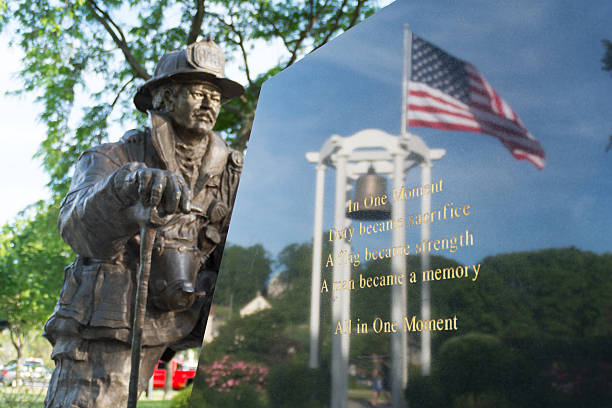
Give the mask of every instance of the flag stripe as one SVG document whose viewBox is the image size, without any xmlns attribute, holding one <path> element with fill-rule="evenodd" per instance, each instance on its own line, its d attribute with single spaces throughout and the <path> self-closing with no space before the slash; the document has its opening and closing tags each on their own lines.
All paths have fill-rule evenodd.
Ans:
<svg viewBox="0 0 612 408">
<path fill-rule="evenodd" d="M 449 114 L 441 112 L 430 112 L 420 111 L 415 109 L 410 111 L 409 115 L 409 119 L 413 118 L 422 119 L 426 118 L 431 121 L 436 120 L 447 123 L 452 124 L 457 124 L 475 127 L 480 129 L 481 125 L 477 121 L 472 118 L 468 117 L 461 117 L 455 114 Z"/>
<path fill-rule="evenodd" d="M 473 119 L 477 121 L 482 121 L 484 125 L 489 124 L 488 128 L 492 131 L 498 131 L 507 132 L 519 138 L 524 137 L 527 132 L 525 128 L 519 124 L 510 120 L 500 116 L 491 110 L 489 106 L 482 106 L 478 103 L 471 107 L 464 106 L 462 107 L 458 101 L 454 104 L 449 102 L 453 99 L 447 95 L 443 98 L 433 96 L 422 90 L 420 91 L 410 91 L 411 98 L 409 100 L 409 113 L 413 108 L 416 110 L 423 110 L 422 107 L 431 107 L 427 112 L 434 112 L 434 109 L 438 109 L 443 113 L 451 114 L 455 113 L 461 117 Z M 426 89 L 427 85 L 418 84 L 420 89 Z M 535 149 L 538 145 L 533 144 Z"/>
<path fill-rule="evenodd" d="M 486 119 L 486 114 L 475 112 L 459 112 L 435 106 L 420 105 L 412 103 L 409 106 L 409 119 L 415 115 L 410 116 L 410 112 L 426 112 L 432 114 L 439 114 L 438 119 L 451 122 L 454 122 L 453 117 L 458 118 L 458 123 L 465 123 L 465 120 L 469 120 L 474 126 L 478 126 L 485 133 L 493 132 L 497 135 L 499 133 L 506 134 L 510 137 L 513 137 L 536 150 L 539 146 L 531 140 L 524 138 L 524 133 L 520 130 L 508 127 L 503 125 L 514 125 L 512 122 L 498 123 L 498 119 L 490 115 Z"/>
<path fill-rule="evenodd" d="M 512 110 L 508 104 L 504 101 L 502 99 L 502 104 L 503 112 L 505 117 L 510 119 L 511 120 L 516 121 L 516 118 Z"/>
<path fill-rule="evenodd" d="M 488 101 L 488 95 L 486 91 L 481 88 L 473 86 L 470 86 L 470 91 L 472 94 L 472 98 L 474 95 L 475 94 L 481 96 L 487 99 Z"/>
<path fill-rule="evenodd" d="M 491 99 L 487 96 L 483 96 L 479 94 L 472 94 L 471 97 L 472 101 L 471 105 L 478 105 L 484 107 L 483 109 L 487 109 L 493 111 L 493 107 L 491 103 Z"/>
<path fill-rule="evenodd" d="M 427 106 L 444 110 L 450 113 L 465 114 L 469 114 L 469 109 L 461 108 L 451 104 L 445 103 L 443 100 L 435 99 L 431 97 L 420 97 L 416 98 L 411 98 L 410 102 L 408 105 L 409 109 L 414 106 L 421 107 L 427 107 Z"/>
<path fill-rule="evenodd" d="M 537 148 L 537 145 L 529 145 L 532 141 L 521 137 L 521 134 L 508 129 L 494 123 L 483 120 L 478 120 L 473 116 L 463 115 L 459 115 L 455 113 L 442 112 L 439 110 L 432 111 L 432 110 L 427 111 L 416 105 L 410 105 L 409 119 L 414 118 L 426 118 L 431 121 L 434 120 L 438 120 L 454 124 L 468 125 L 480 129 L 481 132 L 493 133 L 494 136 L 502 135 L 509 140 L 514 140 L 519 143 L 523 143 L 528 147 Z"/>
<path fill-rule="evenodd" d="M 525 149 L 529 149 L 538 153 L 543 153 L 540 145 L 534 140 L 525 137 L 522 132 L 513 130 L 492 122 L 472 116 L 467 115 L 432 107 L 427 108 L 419 105 L 410 104 L 408 115 L 409 125 L 413 126 L 412 120 L 423 120 L 429 122 L 439 121 L 447 123 L 451 125 L 468 126 L 476 131 L 488 134 L 510 142 Z M 456 129 L 460 131 L 465 129 Z"/>
<path fill-rule="evenodd" d="M 424 98 L 442 103 L 453 107 L 462 110 L 468 109 L 467 107 L 462 105 L 459 101 L 450 100 L 447 98 L 441 97 L 432 93 L 431 94 L 424 91 L 410 91 L 410 96 L 421 98 Z M 410 98 L 411 101 L 415 98 Z"/>
<path fill-rule="evenodd" d="M 544 153 L 538 147 L 530 144 L 530 141 L 513 136 L 505 132 L 492 128 L 485 124 L 461 118 L 446 117 L 441 115 L 415 111 L 414 113 L 409 114 L 409 125 L 416 127 L 430 127 L 440 129 L 452 130 L 469 131 L 484 133 L 488 134 L 497 138 L 505 144 L 509 148 L 532 149 L 536 154 Z"/>
<path fill-rule="evenodd" d="M 481 130 L 477 127 L 456 124 L 452 124 L 444 122 L 436 121 L 415 120 L 410 120 L 410 125 L 416 127 L 428 127 L 446 130 L 456 130 L 465 131 L 480 132 Z"/>
<path fill-rule="evenodd" d="M 412 103 L 408 106 L 410 111 L 416 111 L 433 113 L 437 113 L 453 115 L 460 118 L 470 119 L 473 120 L 475 116 L 468 113 L 464 113 L 451 110 L 435 106 L 427 105 L 417 105 Z"/>
<path fill-rule="evenodd" d="M 526 152 L 518 150 L 516 150 L 512 152 L 514 157 L 518 159 L 519 160 L 525 160 L 529 161 L 533 164 L 539 169 L 543 169 L 545 166 L 545 162 L 541 157 L 536 155 L 530 154 Z"/>
</svg>

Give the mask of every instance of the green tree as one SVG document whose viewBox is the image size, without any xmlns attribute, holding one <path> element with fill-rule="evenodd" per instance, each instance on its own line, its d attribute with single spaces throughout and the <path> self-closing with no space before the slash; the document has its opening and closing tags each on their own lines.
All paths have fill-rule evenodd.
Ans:
<svg viewBox="0 0 612 408">
<path fill-rule="evenodd" d="M 310 279 L 312 260 L 312 243 L 294 243 L 288 245 L 281 250 L 277 257 L 276 263 L 280 269 L 280 275 L 282 282 L 291 285 L 302 285 L 306 284 L 310 285 Z M 325 245 L 322 252 L 329 251 L 329 245 Z"/>
<path fill-rule="evenodd" d="M 605 49 L 604 55 L 602 59 L 602 63 L 603 63 L 602 69 L 606 71 L 612 72 L 612 41 L 605 39 L 602 42 Z"/>
<path fill-rule="evenodd" d="M 244 149 L 249 136 L 260 88 L 265 79 L 294 63 L 298 58 L 328 42 L 331 38 L 354 25 L 375 11 L 375 5 L 366 0 L 300 0 L 292 2 L 261 0 L 168 0 L 152 2 L 141 0 L 79 0 L 71 1 L 49 0 L 13 0 L 9 2 L 0 1 L 0 28 L 10 25 L 14 31 L 13 44 L 18 44 L 25 53 L 20 74 L 26 86 L 21 92 L 35 92 L 43 108 L 41 119 L 47 127 L 47 136 L 37 153 L 51 177 L 50 185 L 56 191 L 65 192 L 69 183 L 69 170 L 83 150 L 107 140 L 110 114 L 116 111 L 120 120 L 143 123 L 147 119 L 133 107 L 132 98 L 137 87 L 151 77 L 154 65 L 165 51 L 181 48 L 204 37 L 210 36 L 228 53 L 232 54 L 244 71 L 247 91 L 245 95 L 225 105 L 216 126 L 235 148 Z M 253 49 L 264 43 L 281 43 L 285 53 L 268 72 L 254 72 L 251 59 Z M 81 103 L 84 107 L 81 113 L 74 110 Z"/>
<path fill-rule="evenodd" d="M 612 301 L 609 295 L 612 285 L 609 279 L 609 272 L 612 267 L 612 254 L 601 255 L 572 248 L 565 248 L 494 255 L 481 261 L 480 275 L 477 282 L 441 282 L 435 285 L 442 289 L 436 293 L 440 314 L 456 312 L 462 323 L 462 332 L 477 331 L 497 335 L 503 338 L 514 337 L 547 339 L 562 338 L 581 338 L 612 334 Z"/>
<path fill-rule="evenodd" d="M 11 342 L 16 351 L 18 360 L 23 356 L 23 349 L 42 328 L 43 324 L 54 308 L 63 278 L 63 268 L 73 256 L 70 248 L 56 237 L 57 208 L 50 207 L 40 202 L 33 206 L 13 224 L 3 226 L 0 238 L 0 317 L 9 321 Z"/>
<path fill-rule="evenodd" d="M 217 283 L 219 290 L 215 292 L 214 300 L 216 304 L 227 306 L 231 306 L 236 311 L 255 297 L 258 291 L 263 291 L 266 282 L 271 272 L 272 260 L 267 252 L 260 243 L 249 247 L 243 247 L 236 245 L 229 245 L 224 249 L 222 265 Z"/>
<path fill-rule="evenodd" d="M 431 378 L 417 377 L 406 395 L 413 405 L 471 407 L 537 406 L 542 407 L 605 406 L 610 397 L 612 372 L 610 354 L 612 326 L 612 300 L 609 295 L 612 288 L 609 275 L 612 265 L 612 253 L 597 254 L 572 247 L 493 255 L 482 260 L 478 281 L 462 280 L 432 282 L 432 315 L 458 315 L 459 332 L 441 333 L 434 337 L 433 368 Z M 441 403 L 430 403 L 441 398 Z"/>
<path fill-rule="evenodd" d="M 386 321 L 391 319 L 392 286 L 381 286 L 353 292 L 351 299 L 351 316 L 358 316 L 361 322 L 366 322 L 370 325 L 376 317 Z M 405 316 L 420 315 L 421 303 L 421 284 L 422 278 L 421 273 L 422 269 L 420 256 L 416 255 L 406 256 L 406 267 L 407 277 L 405 281 L 408 300 Z M 367 335 L 354 336 L 351 340 L 351 354 L 357 356 L 371 355 L 374 349 L 378 355 L 390 353 L 390 334 L 377 334 L 371 331 Z M 360 274 L 366 279 L 370 277 L 391 275 L 391 258 L 363 263 L 361 267 L 352 271 L 356 286 L 359 285 Z M 453 285 L 446 285 L 442 282 L 431 283 L 432 297 L 432 316 L 443 315 L 442 310 L 446 309 L 447 302 L 456 300 L 455 296 L 447 296 L 442 292 L 454 289 Z M 434 269 L 458 265 L 455 261 L 439 256 L 430 256 L 430 268 Z M 431 334 L 435 345 L 441 343 L 446 334 L 442 332 L 435 332 Z M 419 347 L 419 338 L 414 336 L 409 336 L 410 347 Z M 416 282 L 410 283 L 410 272 L 416 272 Z"/>
<path fill-rule="evenodd" d="M 310 313 L 312 274 L 312 243 L 294 243 L 288 245 L 281 250 L 277 257 L 275 263 L 279 271 L 278 279 L 286 288 L 277 300 L 272 300 L 274 307 L 281 308 L 292 321 L 304 323 L 308 321 Z M 331 250 L 331 246 L 324 240 L 322 251 L 323 254 L 328 254 Z M 325 268 L 323 268 L 323 278 L 329 271 Z M 323 301 L 323 308 L 326 309 L 327 305 Z M 324 295 L 322 299 L 326 299 Z"/>
<path fill-rule="evenodd" d="M 200 358 L 200 362 L 212 363 L 213 360 L 228 355 L 241 360 L 264 363 L 271 366 L 284 360 L 288 357 L 288 348 L 299 348 L 297 342 L 289 336 L 287 328 L 290 322 L 282 309 L 273 308 L 257 312 L 248 316 L 241 317 L 236 315 L 219 328 L 219 334 L 212 343 L 206 346 L 206 350 Z"/>
<path fill-rule="evenodd" d="M 460 395 L 466 392 L 476 394 L 493 389 L 503 389 L 504 384 L 508 382 L 507 375 L 508 353 L 501 340 L 494 336 L 490 335 L 472 333 L 462 336 L 457 336 L 448 340 L 440 349 L 435 368 L 436 376 L 440 379 L 440 383 L 449 385 L 446 390 L 449 394 Z"/>
<path fill-rule="evenodd" d="M 602 42 L 605 49 L 604 55 L 602 59 L 602 64 L 603 64 L 602 68 L 604 71 L 608 71 L 612 73 L 612 41 L 605 39 Z M 612 135 L 610 135 L 608 144 L 606 148 L 606 152 L 610 151 L 612 147 Z"/>
</svg>

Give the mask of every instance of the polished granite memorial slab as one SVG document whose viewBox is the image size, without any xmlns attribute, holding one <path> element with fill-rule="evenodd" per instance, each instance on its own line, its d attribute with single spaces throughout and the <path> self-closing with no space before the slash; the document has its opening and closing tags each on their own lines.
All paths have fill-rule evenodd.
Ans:
<svg viewBox="0 0 612 408">
<path fill-rule="evenodd" d="M 552 2 L 493 5 L 486 2 L 420 4 L 398 0 L 265 83 L 262 90 L 230 230 L 215 297 L 215 312 L 209 321 L 191 406 L 284 407 L 351 407 L 375 405 L 401 407 L 609 407 L 612 394 L 612 241 L 610 155 L 605 152 L 612 117 L 609 102 L 612 79 L 601 71 L 602 41 L 606 34 L 604 17 L 611 7 L 600 1 L 588 8 Z M 412 121 L 403 78 L 407 78 L 404 54 L 416 37 L 459 61 L 469 61 L 495 90 L 489 96 L 522 132 L 513 136 L 429 128 Z M 514 137 L 532 140 L 533 150 L 517 153 Z M 418 37 L 404 33 L 406 22 Z"/>
</svg>

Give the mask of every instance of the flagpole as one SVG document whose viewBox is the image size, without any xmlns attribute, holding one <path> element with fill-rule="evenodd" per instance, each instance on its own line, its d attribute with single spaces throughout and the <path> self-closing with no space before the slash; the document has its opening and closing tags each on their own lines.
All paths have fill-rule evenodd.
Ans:
<svg viewBox="0 0 612 408">
<path fill-rule="evenodd" d="M 408 346 L 408 335 L 404 330 L 391 338 L 392 370 L 391 388 L 392 394 L 392 407 L 397 408 L 405 407 L 404 390 L 407 386 L 409 357 Z M 403 49 L 402 92 L 401 121 L 401 133 L 400 140 L 406 138 L 409 79 L 411 68 L 411 35 L 408 24 L 404 24 Z M 400 287 L 394 287 L 392 291 L 392 298 L 391 313 L 393 321 L 400 321 L 407 313 L 407 285 Z M 393 187 L 399 190 L 405 179 L 405 164 L 406 156 L 404 151 L 394 154 Z M 393 247 L 399 247 L 405 245 L 406 236 L 405 228 L 393 230 Z M 405 259 L 394 258 L 391 265 L 393 273 L 401 275 L 406 273 L 406 263 Z M 403 202 L 396 202 L 393 206 L 392 219 L 398 219 L 405 216 L 406 209 Z"/>
<path fill-rule="evenodd" d="M 403 52 L 404 58 L 402 88 L 402 116 L 401 139 L 405 139 L 407 134 L 409 103 L 409 84 L 412 68 L 412 34 L 408 24 L 404 24 Z M 409 342 L 407 333 L 403 332 L 401 350 L 403 364 L 402 371 L 402 387 L 406 389 L 409 377 L 408 368 L 410 361 Z M 402 288 L 402 312 L 407 315 L 408 311 L 408 284 Z M 403 238 L 401 242 L 405 244 L 406 236 L 405 228 L 402 230 Z M 406 215 L 406 209 L 404 205 L 402 211 L 404 218 Z M 405 272 L 406 265 L 404 259 L 403 268 Z M 405 172 L 403 177 L 405 181 Z"/>
<path fill-rule="evenodd" d="M 408 24 L 404 24 L 404 37 L 403 41 L 404 53 L 402 97 L 403 101 L 402 112 L 403 117 L 402 122 L 402 131 L 401 138 L 405 138 L 407 134 L 408 116 L 409 83 L 412 66 L 412 34 Z M 401 350 L 403 364 L 402 371 L 402 387 L 406 389 L 408 381 L 408 369 L 410 357 L 407 333 L 403 333 L 402 339 Z M 402 288 L 402 312 L 407 315 L 408 293 L 408 284 Z M 402 215 L 406 217 L 406 208 L 402 205 Z M 402 232 L 404 236 L 401 242 L 405 245 L 405 228 Z M 403 268 L 405 274 L 406 265 L 404 259 Z M 405 180 L 405 172 L 403 176 Z"/>
<path fill-rule="evenodd" d="M 408 24 L 404 24 L 403 48 L 403 53 L 404 59 L 402 77 L 402 98 L 401 121 L 401 136 L 404 137 L 407 131 L 407 121 L 409 89 L 409 80 L 411 73 L 411 64 L 412 56 L 411 52 L 412 46 L 412 36 Z"/>
<path fill-rule="evenodd" d="M 402 84 L 402 137 L 406 137 L 407 133 L 409 105 L 409 83 L 411 75 L 412 65 L 412 36 L 409 30 L 408 24 L 404 24 L 404 60 Z M 421 366 L 423 375 L 430 375 L 431 371 L 431 340 L 430 333 L 424 331 L 421 335 Z M 431 301 L 430 288 L 428 282 L 422 282 L 421 299 L 421 318 L 424 320 L 429 320 L 431 315 Z M 431 183 L 431 163 L 430 158 L 426 158 L 421 167 L 421 177 L 422 185 L 427 185 Z M 423 195 L 421 198 L 421 208 L 423 213 L 429 213 L 431 210 L 431 204 L 430 197 Z M 429 253 L 421 252 L 421 269 L 425 270 L 429 269 L 430 261 Z M 429 240 L 430 234 L 429 224 L 425 223 L 421 225 L 421 240 Z"/>
<path fill-rule="evenodd" d="M 427 376 L 431 375 L 431 336 L 429 331 L 423 331 L 421 334 L 421 369 L 422 375 Z M 429 282 L 422 281 L 421 286 L 421 319 L 426 320 L 430 320 L 431 316 L 431 296 Z M 432 166 L 431 157 L 426 157 L 421 164 L 421 186 L 431 185 L 431 174 Z M 430 195 L 421 195 L 421 213 L 426 214 L 431 213 L 431 199 Z M 421 254 L 421 270 L 424 271 L 430 269 L 430 257 L 428 252 L 423 251 Z M 428 222 L 421 224 L 421 241 L 427 241 L 430 239 L 430 226 Z M 412 34 L 409 38 L 410 44 L 410 52 L 408 62 L 408 73 L 403 73 L 408 78 L 411 76 L 412 62 Z M 408 109 L 409 85 L 406 83 L 404 93 L 406 100 L 404 110 L 407 116 Z M 403 121 L 404 131 L 408 123 L 407 118 Z M 406 35 L 407 25 L 405 25 L 405 44 L 406 42 Z M 409 79 L 404 79 L 407 83 Z"/>
</svg>

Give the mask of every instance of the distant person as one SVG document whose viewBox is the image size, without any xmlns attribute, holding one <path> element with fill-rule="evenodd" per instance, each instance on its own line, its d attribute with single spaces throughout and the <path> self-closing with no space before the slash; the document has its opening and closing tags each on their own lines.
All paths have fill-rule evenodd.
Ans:
<svg viewBox="0 0 612 408">
<path fill-rule="evenodd" d="M 380 395 L 384 389 L 383 384 L 383 377 L 378 369 L 374 369 L 372 373 L 372 385 L 373 395 L 371 405 L 373 406 L 377 406 Z"/>
</svg>

